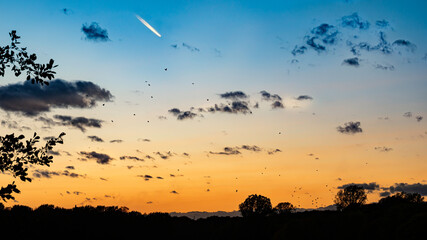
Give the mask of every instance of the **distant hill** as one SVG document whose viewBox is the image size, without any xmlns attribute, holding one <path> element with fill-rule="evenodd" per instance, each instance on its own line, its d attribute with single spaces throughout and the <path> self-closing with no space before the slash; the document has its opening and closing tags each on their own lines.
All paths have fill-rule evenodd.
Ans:
<svg viewBox="0 0 427 240">
<path fill-rule="evenodd" d="M 199 211 L 183 212 L 185 213 L 179 212 L 169 212 L 170 216 L 175 217 L 182 217 L 184 216 L 195 220 L 203 218 L 206 218 L 214 216 L 221 217 L 242 217 L 240 211 L 234 211 L 229 212 L 223 211 L 209 212 L 203 211 Z M 335 205 L 330 205 L 326 207 L 321 207 L 316 209 L 306 208 L 298 208 L 297 207 L 296 212 L 315 211 L 326 211 L 328 210 L 333 211 L 337 210 Z"/>
</svg>

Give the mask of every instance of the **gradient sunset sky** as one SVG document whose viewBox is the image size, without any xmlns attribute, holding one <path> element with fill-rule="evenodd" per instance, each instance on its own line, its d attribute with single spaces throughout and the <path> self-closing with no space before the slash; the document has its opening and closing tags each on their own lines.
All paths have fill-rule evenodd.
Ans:
<svg viewBox="0 0 427 240">
<path fill-rule="evenodd" d="M 302 208 L 324 207 L 332 204 L 336 192 L 347 184 L 356 183 L 364 186 L 371 202 L 400 190 L 415 191 L 427 196 L 427 52 L 427 1 L 318 0 L 274 1 L 74 1 L 3 1 L 0 19 L 0 47 L 10 44 L 9 32 L 14 29 L 21 38 L 21 45 L 38 55 L 40 63 L 53 58 L 58 65 L 55 78 L 47 88 L 24 82 L 25 76 L 15 77 L 9 70 L 0 81 L 0 135 L 15 133 L 30 137 L 35 132 L 45 139 L 65 131 L 64 144 L 56 147 L 52 167 L 34 167 L 29 170 L 32 183 L 22 182 L 7 174 L 0 174 L 0 187 L 15 180 L 22 193 L 15 195 L 16 201 L 7 201 L 6 206 L 21 204 L 34 207 L 47 203 L 68 208 L 83 205 L 109 205 L 126 206 L 139 212 L 233 211 L 249 194 L 260 194 L 270 198 L 273 205 L 286 201 Z M 162 35 L 157 36 L 139 21 L 135 15 L 139 15 Z"/>
</svg>

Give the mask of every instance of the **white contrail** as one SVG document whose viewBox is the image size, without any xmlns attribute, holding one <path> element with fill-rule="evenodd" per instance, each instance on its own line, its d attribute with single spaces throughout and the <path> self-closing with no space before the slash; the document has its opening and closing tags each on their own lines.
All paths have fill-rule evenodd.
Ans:
<svg viewBox="0 0 427 240">
<path fill-rule="evenodd" d="M 161 37 L 161 35 L 150 25 L 143 19 L 138 15 L 136 15 L 137 19 L 142 23 L 148 28 L 155 34 L 159 37 Z"/>
</svg>

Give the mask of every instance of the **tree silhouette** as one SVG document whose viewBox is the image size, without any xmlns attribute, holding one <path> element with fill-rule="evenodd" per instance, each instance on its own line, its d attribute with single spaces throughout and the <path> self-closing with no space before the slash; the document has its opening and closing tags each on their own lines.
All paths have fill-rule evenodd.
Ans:
<svg viewBox="0 0 427 240">
<path fill-rule="evenodd" d="M 27 174 L 29 164 L 35 165 L 48 166 L 52 161 L 53 157 L 49 153 L 57 143 L 62 144 L 63 142 L 62 137 L 66 133 L 61 133 L 58 138 L 52 138 L 47 141 L 44 147 L 38 148 L 34 146 L 39 140 L 40 138 L 35 132 L 33 137 L 24 142 L 25 135 L 21 135 L 16 138 L 13 133 L 5 136 L 0 136 L 0 170 L 2 173 L 6 172 L 10 172 L 14 178 L 18 178 L 22 181 L 31 181 Z M 4 202 L 8 199 L 15 199 L 12 195 L 13 192 L 17 193 L 21 192 L 17 188 L 14 181 L 5 187 L 1 187 L 0 192 L 0 196 Z"/>
<path fill-rule="evenodd" d="M 341 210 L 355 208 L 359 207 L 366 203 L 367 199 L 367 194 L 366 194 L 364 189 L 362 186 L 354 185 L 350 185 L 340 190 L 335 197 L 334 203 L 336 204 L 338 210 Z"/>
<path fill-rule="evenodd" d="M 51 59 L 47 64 L 36 63 L 37 58 L 36 54 L 29 54 L 26 50 L 26 48 L 22 48 L 18 46 L 21 43 L 17 40 L 21 37 L 16 35 L 16 31 L 14 30 L 9 33 L 11 40 L 11 44 L 3 47 L 0 46 L 0 76 L 4 77 L 6 68 L 10 67 L 16 77 L 20 76 L 22 72 L 26 72 L 26 80 L 30 80 L 34 83 L 43 85 L 44 84 L 49 85 L 49 82 L 45 79 L 51 80 L 56 72 L 52 71 L 53 68 L 57 67 L 57 65 L 53 65 L 55 60 Z"/>
<path fill-rule="evenodd" d="M 14 178 L 18 178 L 22 181 L 31 181 L 27 173 L 29 165 L 36 165 L 49 166 L 53 158 L 49 153 L 55 145 L 63 143 L 62 137 L 66 133 L 61 133 L 58 138 L 53 138 L 48 140 L 43 148 L 33 146 L 41 139 L 35 132 L 33 137 L 24 141 L 25 135 L 20 135 L 16 137 L 13 133 L 5 136 L 0 136 L 0 170 L 2 173 L 9 172 Z M 6 67 L 11 67 L 16 77 L 20 76 L 22 72 L 26 72 L 27 76 L 27 81 L 31 79 L 32 83 L 49 85 L 45 79 L 51 80 L 56 72 L 52 71 L 57 65 L 53 66 L 54 60 L 52 59 L 46 64 L 41 64 L 33 62 L 37 59 L 36 54 L 28 54 L 25 48 L 17 47 L 21 43 L 17 40 L 21 37 L 16 35 L 16 31 L 14 30 L 9 33 L 11 40 L 11 44 L 4 47 L 0 47 L 0 76 L 4 76 Z M 20 192 L 13 181 L 12 183 L 0 188 L 0 198 L 4 201 L 11 199 L 15 199 L 11 194 Z"/>
<path fill-rule="evenodd" d="M 413 193 L 399 192 L 395 194 L 396 195 L 386 197 L 379 200 L 379 204 L 386 205 L 405 204 L 410 203 L 414 203 L 418 204 L 423 202 L 424 198 L 418 193 Z"/>
<path fill-rule="evenodd" d="M 296 208 L 291 203 L 287 202 L 280 202 L 282 203 L 278 203 L 276 207 L 273 208 L 274 213 L 278 214 L 279 215 L 288 214 L 294 212 Z"/>
<path fill-rule="evenodd" d="M 261 195 L 253 194 L 249 196 L 248 196 L 244 202 L 239 205 L 239 209 L 243 217 L 265 216 L 269 215 L 272 211 L 272 205 L 269 198 L 266 197 Z"/>
</svg>

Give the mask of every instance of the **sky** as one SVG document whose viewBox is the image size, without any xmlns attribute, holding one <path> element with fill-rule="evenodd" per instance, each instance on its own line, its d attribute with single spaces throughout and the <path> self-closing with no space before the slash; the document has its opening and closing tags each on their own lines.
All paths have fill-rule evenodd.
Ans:
<svg viewBox="0 0 427 240">
<path fill-rule="evenodd" d="M 16 30 L 28 52 L 36 53 L 41 63 L 54 59 L 56 75 L 49 86 L 34 85 L 8 71 L 0 80 L 0 135 L 15 133 L 31 137 L 35 131 L 45 140 L 65 132 L 64 143 L 53 148 L 54 160 L 50 167 L 33 166 L 29 170 L 32 182 L 22 182 L 6 173 L 0 175 L 0 182 L 2 187 L 15 180 L 21 193 L 4 205 L 20 204 L 35 207 L 48 203 L 67 208 L 84 205 L 116 205 L 142 212 L 232 211 L 252 193 L 269 197 L 274 205 L 280 202 L 290 202 L 299 208 L 317 208 L 331 205 L 337 191 L 352 183 L 362 185 L 368 193 L 368 202 L 374 202 L 397 191 L 417 192 L 427 196 L 427 46 L 422 45 L 427 41 L 427 1 L 332 0 L 272 1 L 102 1 L 75 1 L 5 1 L 0 19 L 0 47 L 10 44 L 9 31 Z M 157 35 L 138 20 L 137 15 L 153 27 L 162 37 Z"/>
</svg>

